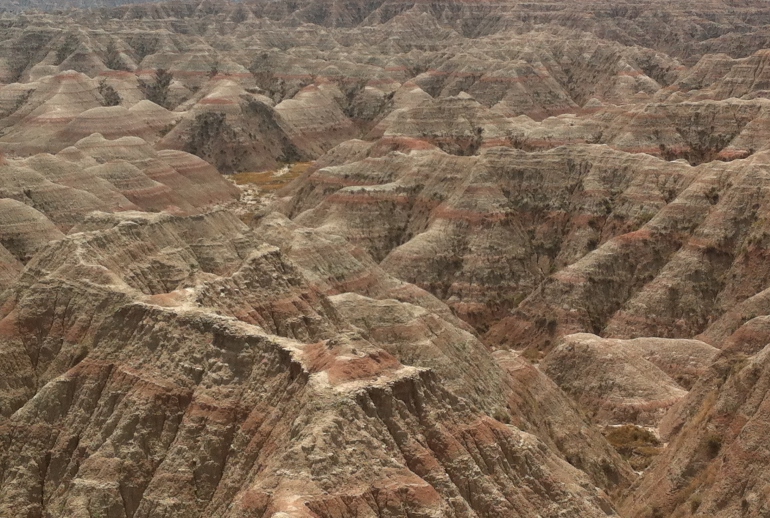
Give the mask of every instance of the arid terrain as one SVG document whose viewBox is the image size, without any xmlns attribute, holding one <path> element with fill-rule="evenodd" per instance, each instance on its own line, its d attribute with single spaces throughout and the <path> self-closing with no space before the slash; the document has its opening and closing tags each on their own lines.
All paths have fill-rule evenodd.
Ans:
<svg viewBox="0 0 770 518">
<path fill-rule="evenodd" d="M 0 5 L 0 518 L 224 518 L 769 517 L 770 506 L 770 4 L 765 0 L 560 0 L 519 2 L 368 0 L 187 0 L 123 5 L 121 0 L 9 0 Z"/>
</svg>

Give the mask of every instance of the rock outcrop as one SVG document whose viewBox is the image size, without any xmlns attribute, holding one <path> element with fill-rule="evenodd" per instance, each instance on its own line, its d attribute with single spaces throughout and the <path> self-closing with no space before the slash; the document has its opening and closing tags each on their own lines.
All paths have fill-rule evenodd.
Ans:
<svg viewBox="0 0 770 518">
<path fill-rule="evenodd" d="M 718 350 L 704 343 L 693 340 L 636 339 L 632 340 L 603 339 L 590 334 L 585 333 L 565 336 L 544 359 L 540 366 L 543 372 L 568 394 L 572 395 L 590 414 L 593 420 L 604 425 L 634 424 L 648 426 L 656 426 L 668 410 L 685 396 L 687 391 L 675 381 L 674 377 L 691 381 L 703 375 Z"/>
<path fill-rule="evenodd" d="M 673 408 L 661 423 L 661 433 L 670 442 L 665 455 L 659 458 L 622 503 L 626 513 L 631 515 L 652 509 L 659 513 L 724 517 L 737 515 L 760 516 L 767 513 L 766 482 L 763 466 L 767 460 L 761 443 L 767 431 L 764 402 L 767 398 L 767 365 L 768 349 L 765 345 L 749 347 L 739 334 L 727 343 L 725 349 L 693 388 L 690 394 Z M 767 323 L 750 321 L 744 327 L 761 327 Z M 756 321 L 767 320 L 761 316 Z"/>
<path fill-rule="evenodd" d="M 43 153 L 24 159 L 9 159 L 0 164 L 0 203 L 2 210 L 0 221 L 0 243 L 2 247 L 2 278 L 0 288 L 7 288 L 21 271 L 21 266 L 29 261 L 41 247 L 64 236 L 94 211 L 115 212 L 134 210 L 159 211 L 193 214 L 212 206 L 237 201 L 239 192 L 211 166 L 195 156 L 176 151 L 156 151 L 144 141 L 133 136 L 109 141 L 97 133 L 54 155 Z"/>
<path fill-rule="evenodd" d="M 229 516 L 269 512 L 353 516 L 355 512 L 484 516 L 506 514 L 557 516 L 565 510 L 584 516 L 604 516 L 613 511 L 608 497 L 575 468 L 533 435 L 485 415 L 483 408 L 505 395 L 506 374 L 473 335 L 416 306 L 370 300 L 372 321 L 356 312 L 348 322 L 346 305 L 360 295 L 342 295 L 328 299 L 307 283 L 275 246 L 261 244 L 252 231 L 226 211 L 190 217 L 129 213 L 88 217 L 74 233 L 40 251 L 21 276 L 3 313 L 4 395 L 2 406 L 3 466 L 2 506 L 28 513 L 51 512 L 68 514 L 113 509 L 130 514 L 181 513 L 195 516 L 221 509 Z M 487 371 L 483 379 L 468 376 L 448 386 L 441 381 L 456 369 L 446 355 L 497 370 L 497 379 Z M 605 450 L 609 473 L 616 470 L 611 486 L 628 477 L 621 460 Z M 25 346 L 26 329 L 48 329 Z M 247 291 L 257 296 L 246 312 Z"/>
</svg>

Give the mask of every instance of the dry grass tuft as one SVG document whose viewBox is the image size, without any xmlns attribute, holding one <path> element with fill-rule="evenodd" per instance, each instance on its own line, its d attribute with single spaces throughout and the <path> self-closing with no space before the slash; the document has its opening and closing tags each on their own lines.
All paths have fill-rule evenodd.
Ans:
<svg viewBox="0 0 770 518">
<path fill-rule="evenodd" d="M 542 352 L 533 347 L 529 347 L 521 351 L 521 355 L 531 363 L 536 364 L 534 363 L 539 363 L 542 359 L 544 355 Z"/>
<path fill-rule="evenodd" d="M 232 180 L 238 185 L 246 185 L 250 184 L 256 186 L 259 190 L 261 194 L 265 194 L 275 192 L 303 174 L 310 168 L 313 162 L 297 162 L 299 163 L 290 164 L 283 168 L 276 171 L 248 172 L 237 173 L 231 176 Z"/>
<path fill-rule="evenodd" d="M 604 434 L 609 443 L 617 450 L 619 454 L 627 460 L 634 470 L 641 471 L 647 468 L 655 457 L 661 452 L 661 444 L 659 439 L 651 432 L 643 428 L 633 425 L 625 425 L 618 427 L 608 427 L 604 429 Z"/>
</svg>

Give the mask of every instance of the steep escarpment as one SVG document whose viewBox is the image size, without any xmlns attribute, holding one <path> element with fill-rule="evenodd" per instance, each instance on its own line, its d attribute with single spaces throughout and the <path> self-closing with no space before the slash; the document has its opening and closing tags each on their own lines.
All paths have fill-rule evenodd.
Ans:
<svg viewBox="0 0 770 518">
<path fill-rule="evenodd" d="M 130 513 L 181 512 L 195 516 L 223 509 L 229 516 L 271 512 L 352 516 L 357 512 L 460 516 L 557 515 L 565 509 L 586 516 L 603 516 L 613 511 L 608 497 L 581 472 L 532 435 L 489 416 L 484 408 L 506 394 L 507 375 L 473 336 L 421 308 L 393 301 L 386 303 L 415 323 L 395 348 L 383 324 L 365 330 L 347 320 L 344 298 L 329 299 L 312 289 L 274 246 L 260 244 L 252 232 L 227 212 L 192 217 L 152 216 L 135 213 L 86 219 L 78 231 L 42 250 L 26 269 L 3 308 L 3 355 L 8 359 L 3 404 L 3 507 L 38 512 L 75 513 L 114 509 Z M 451 375 L 441 357 L 486 363 L 486 382 L 468 377 L 448 387 L 441 380 Z M 616 470 L 614 477 L 597 482 L 609 489 L 629 479 L 621 459 L 604 450 L 608 470 Z M 263 290 L 245 313 L 232 306 L 233 289 L 257 294 Z M 439 330 L 443 338 L 427 350 L 421 342 Z M 30 328 L 45 330 L 28 342 Z"/>
<path fill-rule="evenodd" d="M 472 323 L 483 326 L 514 308 L 550 273 L 559 270 L 610 239 L 638 228 L 655 208 L 662 206 L 692 181 L 693 171 L 679 164 L 666 164 L 648 157 L 619 153 L 598 146 L 578 148 L 562 148 L 546 153 L 530 153 L 502 148 L 490 149 L 477 157 L 454 157 L 434 150 L 405 155 L 394 154 L 357 163 L 321 169 L 309 176 L 286 210 L 300 221 L 342 235 L 364 245 L 385 269 L 436 294 Z M 661 177 L 660 167 L 667 167 L 670 172 Z"/>
<path fill-rule="evenodd" d="M 659 513 L 675 515 L 726 516 L 738 514 L 760 516 L 767 512 L 765 496 L 766 482 L 762 465 L 766 461 L 760 439 L 766 432 L 765 418 L 767 393 L 766 372 L 767 348 L 763 346 L 745 347 L 745 342 L 737 332 L 735 337 L 725 344 L 726 348 L 696 385 L 690 394 L 675 407 L 662 422 L 661 431 L 670 443 L 667 456 L 658 460 L 623 504 L 627 513 L 633 514 L 645 509 L 657 509 Z M 764 316 L 744 324 L 745 329 L 761 327 Z"/>
<path fill-rule="evenodd" d="M 714 161 L 696 168 L 680 162 L 666 162 L 646 155 L 614 152 L 605 146 L 584 145 L 531 153 L 508 148 L 488 148 L 469 158 L 448 154 L 432 148 L 363 159 L 318 169 L 294 187 L 293 196 L 281 202 L 281 209 L 299 222 L 331 234 L 339 234 L 362 246 L 391 274 L 422 287 L 448 303 L 458 315 L 486 334 L 490 342 L 507 346 L 549 348 L 561 334 L 587 331 L 617 337 L 659 336 L 689 338 L 703 332 L 728 311 L 764 291 L 767 281 L 758 261 L 764 224 L 762 200 L 766 152 L 731 162 Z M 758 297 L 752 307 L 763 307 Z"/>
</svg>

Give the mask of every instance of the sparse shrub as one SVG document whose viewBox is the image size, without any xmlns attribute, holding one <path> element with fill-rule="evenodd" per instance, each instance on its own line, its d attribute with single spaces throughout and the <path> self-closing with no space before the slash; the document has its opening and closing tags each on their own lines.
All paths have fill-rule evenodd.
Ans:
<svg viewBox="0 0 770 518">
<path fill-rule="evenodd" d="M 702 503 L 702 497 L 699 495 L 694 495 L 690 501 L 690 510 L 692 514 L 695 514 L 699 508 Z"/>
<path fill-rule="evenodd" d="M 480 148 L 483 142 L 483 137 L 484 127 L 476 126 L 473 131 L 473 137 L 472 137 L 469 149 L 469 155 L 475 155 Z"/>
<path fill-rule="evenodd" d="M 554 334 L 557 328 L 558 324 L 558 322 L 556 318 L 552 317 L 548 318 L 548 319 L 546 323 L 546 329 L 550 334 Z"/>
<path fill-rule="evenodd" d="M 79 45 L 79 41 L 77 37 L 73 34 L 69 34 L 65 39 L 63 43 L 59 46 L 56 52 L 56 60 L 55 65 L 59 65 L 65 61 L 76 50 Z"/>
<path fill-rule="evenodd" d="M 105 55 L 105 64 L 109 69 L 116 70 L 125 70 L 125 67 L 120 57 L 120 54 L 114 41 L 110 40 L 106 48 Z"/>
<path fill-rule="evenodd" d="M 164 136 L 168 134 L 175 126 L 175 124 L 174 123 L 170 123 L 161 128 L 158 132 L 159 136 L 163 137 Z"/>
<path fill-rule="evenodd" d="M 216 112 L 205 112 L 197 115 L 192 126 L 189 140 L 186 145 L 184 150 L 212 162 L 222 172 L 228 174 L 233 172 L 233 165 L 225 154 L 225 148 L 220 143 L 234 142 L 238 137 L 228 123 L 224 113 Z"/>
<path fill-rule="evenodd" d="M 11 47 L 11 51 L 8 57 L 7 65 L 9 72 L 9 78 L 10 82 L 16 82 L 20 80 L 24 72 L 32 63 L 37 63 L 38 59 L 52 39 L 52 35 L 44 35 L 36 32 L 22 35 Z"/>
<path fill-rule="evenodd" d="M 663 190 L 664 200 L 665 198 L 666 203 L 670 203 L 672 201 L 676 198 L 678 194 L 676 188 L 672 186 L 669 186 Z"/>
<path fill-rule="evenodd" d="M 540 361 L 542 354 L 540 351 L 535 348 L 529 347 L 521 351 L 521 356 L 522 356 L 532 363 L 536 363 Z"/>
<path fill-rule="evenodd" d="M 243 5 L 239 5 L 234 12 L 231 19 L 234 23 L 239 24 L 247 20 L 248 18 L 248 14 L 245 7 Z"/>
<path fill-rule="evenodd" d="M 705 442 L 708 454 L 712 458 L 716 457 L 719 453 L 722 447 L 722 437 L 715 433 L 711 433 L 707 435 Z"/>
<path fill-rule="evenodd" d="M 104 107 L 105 106 L 119 106 L 122 100 L 120 96 L 117 92 L 111 85 L 107 84 L 105 79 L 101 79 L 99 83 L 98 90 L 103 99 L 102 103 Z"/>
<path fill-rule="evenodd" d="M 661 443 L 654 434 L 648 430 L 634 425 L 622 425 L 624 426 L 615 427 L 608 429 L 606 436 L 607 440 L 616 447 L 623 447 L 640 445 L 652 445 L 657 446 Z"/>
<path fill-rule="evenodd" d="M 624 4 L 612 4 L 609 9 L 609 16 L 613 18 L 617 18 L 624 17 L 628 14 L 628 7 Z"/>
<path fill-rule="evenodd" d="M 660 448 L 661 444 L 658 438 L 651 432 L 643 428 L 633 425 L 626 425 L 618 427 L 609 427 L 604 430 L 604 434 L 607 440 L 618 452 L 621 456 L 627 460 L 635 470 L 640 471 L 646 469 L 650 464 L 656 455 L 660 454 Z"/>
<path fill-rule="evenodd" d="M 494 411 L 494 412 L 492 417 L 496 420 L 503 423 L 507 424 L 511 424 L 511 419 L 510 415 L 506 412 L 499 408 Z"/>
<path fill-rule="evenodd" d="M 708 200 L 709 204 L 714 205 L 719 202 L 719 194 L 718 190 L 715 186 L 711 186 L 709 190 L 706 192 L 705 196 Z"/>
<path fill-rule="evenodd" d="M 10 82 L 16 82 L 20 80 L 23 73 L 29 64 L 34 53 L 30 49 L 25 51 L 13 52 L 10 59 L 8 61 L 10 73 Z"/>
<path fill-rule="evenodd" d="M 355 105 L 354 104 L 356 98 L 364 89 L 368 81 L 364 79 L 347 84 L 343 83 L 339 85 L 341 89 L 345 94 L 345 98 L 346 100 L 344 110 L 345 115 L 353 118 Z"/>
<path fill-rule="evenodd" d="M 517 307 L 528 295 L 528 293 L 524 291 L 519 291 L 521 292 L 515 292 L 511 295 L 510 302 L 510 307 Z"/>
<path fill-rule="evenodd" d="M 649 209 L 645 208 L 638 216 L 638 221 L 641 226 L 647 223 L 655 217 L 656 213 L 653 209 Z"/>
<path fill-rule="evenodd" d="M 157 37 L 144 35 L 140 35 L 135 37 L 128 41 L 129 45 L 133 48 L 137 58 L 137 62 L 142 60 L 147 56 L 156 53 L 159 46 L 159 42 Z"/>
<path fill-rule="evenodd" d="M 147 82 L 143 80 L 139 79 L 139 86 L 147 99 L 161 106 L 168 108 L 168 96 L 170 85 L 173 79 L 173 75 L 163 68 L 156 70 L 153 82 Z"/>
<path fill-rule="evenodd" d="M 737 374 L 745 368 L 749 363 L 748 359 L 745 355 L 741 354 L 735 357 L 730 363 L 730 375 L 734 375 Z M 755 314 L 753 318 L 757 318 Z"/>
<path fill-rule="evenodd" d="M 36 89 L 29 89 L 15 101 L 13 108 L 6 114 L 8 115 L 12 114 L 19 110 L 24 104 L 26 104 L 32 94 Z"/>
<path fill-rule="evenodd" d="M 587 143 L 592 144 L 599 144 L 602 142 L 603 136 L 603 130 L 602 132 L 601 130 L 596 133 L 591 135 L 586 141 Z"/>
<path fill-rule="evenodd" d="M 289 169 L 283 174 L 276 176 L 275 171 L 247 172 L 235 173 L 231 178 L 236 185 L 246 185 L 251 184 L 257 187 L 261 194 L 268 194 L 278 191 L 308 171 L 312 164 L 311 162 L 300 162 L 285 165 Z"/>
<path fill-rule="evenodd" d="M 219 62 L 217 59 L 211 66 L 207 74 L 210 79 L 213 78 L 219 74 Z"/>
<path fill-rule="evenodd" d="M 749 119 L 741 119 L 734 117 L 735 127 L 724 132 L 717 131 L 715 123 L 715 113 L 708 120 L 704 120 L 700 112 L 695 112 L 686 124 L 675 128 L 677 132 L 687 146 L 682 149 L 671 149 L 663 143 L 659 142 L 659 153 L 661 157 L 668 161 L 683 159 L 687 160 L 693 166 L 716 160 L 729 161 L 727 160 L 747 158 L 755 151 L 751 149 L 733 157 L 720 156 L 720 152 L 740 133 L 747 123 Z M 661 135 L 659 130 L 655 130 L 652 136 L 660 142 Z"/>
<path fill-rule="evenodd" d="M 520 149 L 526 151 L 530 151 L 532 150 L 529 144 L 529 138 L 523 133 L 515 133 L 509 129 L 506 133 L 505 138 L 510 146 L 515 149 Z"/>
<path fill-rule="evenodd" d="M 249 67 L 249 71 L 254 78 L 257 85 L 264 90 L 270 90 L 271 83 L 273 78 L 273 70 L 272 61 L 269 54 L 267 52 L 263 52 L 253 60 Z"/>
</svg>

